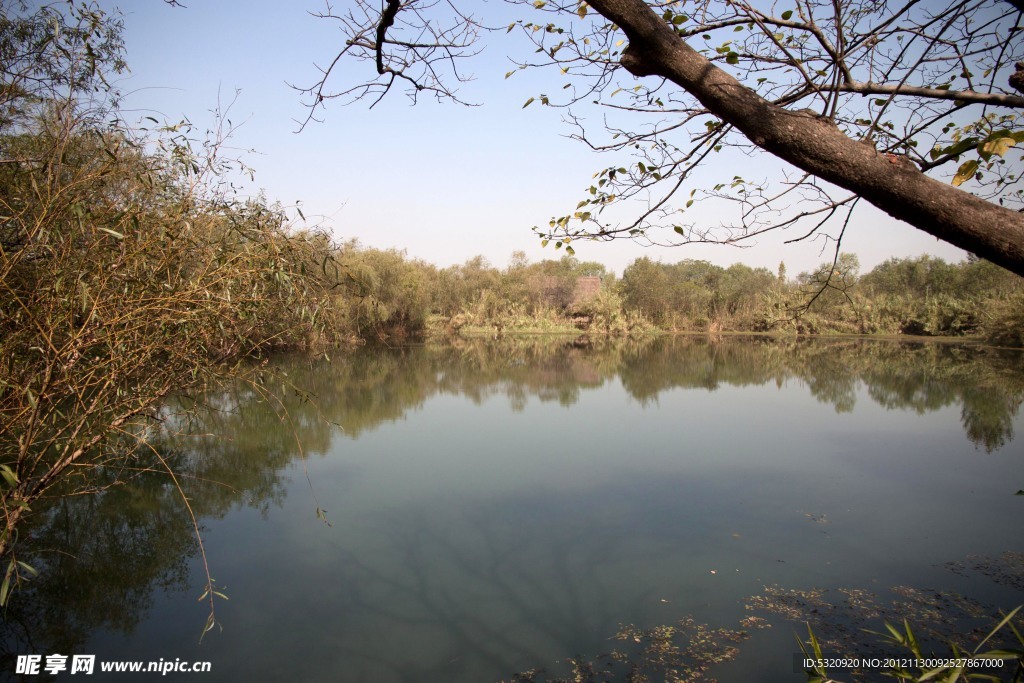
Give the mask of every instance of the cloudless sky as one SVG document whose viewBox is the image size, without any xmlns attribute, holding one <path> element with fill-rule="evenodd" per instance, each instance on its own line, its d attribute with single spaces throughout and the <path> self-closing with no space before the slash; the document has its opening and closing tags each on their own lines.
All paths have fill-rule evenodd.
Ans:
<svg viewBox="0 0 1024 683">
<path fill-rule="evenodd" d="M 365 102 L 344 107 L 332 104 L 321 114 L 326 120 L 296 132 L 307 114 L 300 97 L 288 84 L 310 85 L 319 77 L 315 64 L 327 64 L 345 39 L 332 22 L 310 16 L 325 4 L 303 0 L 185 0 L 185 7 L 173 7 L 160 0 L 102 0 L 101 7 L 123 11 L 127 59 L 131 72 L 119 84 L 131 119 L 149 115 L 172 123 L 186 117 L 201 127 L 212 125 L 211 109 L 234 102 L 228 116 L 238 127 L 229 145 L 254 152 L 244 157 L 257 173 L 251 191 L 264 189 L 268 197 L 288 205 L 300 201 L 306 217 L 329 228 L 338 239 L 356 238 L 366 246 L 403 249 L 410 255 L 445 267 L 482 253 L 494 266 L 504 267 L 515 250 L 524 250 L 531 261 L 560 257 L 562 252 L 542 247 L 530 228 L 573 210 L 598 169 L 630 160 L 596 155 L 571 139 L 561 110 L 535 105 L 522 109 L 527 98 L 560 89 L 557 71 L 521 72 L 506 80 L 510 56 L 527 57 L 531 49 L 514 33 L 497 32 L 484 37 L 485 52 L 467 65 L 476 80 L 460 88 L 461 96 L 481 106 L 465 107 L 424 98 L 414 107 L 402 91 L 394 91 L 371 111 Z M 724 266 L 737 262 L 774 269 L 784 260 L 791 276 L 831 258 L 831 246 L 819 240 L 783 246 L 789 235 L 767 235 L 746 249 L 716 246 L 645 247 L 623 240 L 609 243 L 573 242 L 577 258 L 602 262 L 618 274 L 639 255 L 674 263 L 685 258 L 705 259 Z M 844 239 L 843 250 L 858 254 L 864 272 L 889 257 L 934 254 L 951 261 L 961 261 L 965 253 L 870 208 L 860 212 Z M 491 25 L 508 25 L 511 8 L 494 0 L 467 4 Z M 354 83 L 372 76 L 372 63 L 343 63 L 340 82 Z M 781 163 L 766 155 L 743 168 L 745 177 L 757 176 L 759 164 L 766 168 Z M 703 225 L 716 225 L 723 217 L 698 212 L 689 218 Z M 347 3 L 337 0 L 339 13 Z"/>
</svg>

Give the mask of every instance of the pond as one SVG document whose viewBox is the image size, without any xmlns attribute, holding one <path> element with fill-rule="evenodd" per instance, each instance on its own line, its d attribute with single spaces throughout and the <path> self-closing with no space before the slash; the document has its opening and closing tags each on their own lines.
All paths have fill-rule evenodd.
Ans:
<svg viewBox="0 0 1024 683">
<path fill-rule="evenodd" d="M 211 674 L 169 674 L 166 680 L 511 681 L 569 675 L 572 657 L 600 665 L 602 653 L 676 658 L 697 671 L 721 659 L 708 673 L 722 680 L 807 680 L 793 661 L 808 620 L 832 653 L 878 654 L 883 648 L 861 631 L 909 614 L 923 637 L 992 626 L 1001 610 L 1024 603 L 1024 448 L 1021 441 L 1024 365 L 1020 354 L 968 345 L 861 340 L 665 337 L 625 342 L 529 338 L 392 348 L 365 348 L 329 359 L 280 358 L 267 369 L 262 387 L 244 385 L 208 395 L 198 418 L 167 417 L 183 433 L 158 443 L 161 454 L 174 462 L 201 530 L 206 566 L 228 600 L 216 600 L 217 627 L 198 640 L 206 619 L 204 560 L 179 492 L 166 475 L 144 473 L 101 494 L 64 500 L 40 512 L 22 553 L 42 574 L 16 596 L 4 619 L 3 670 L 13 672 L 16 654 L 95 653 L 97 660 L 210 661 Z"/>
</svg>

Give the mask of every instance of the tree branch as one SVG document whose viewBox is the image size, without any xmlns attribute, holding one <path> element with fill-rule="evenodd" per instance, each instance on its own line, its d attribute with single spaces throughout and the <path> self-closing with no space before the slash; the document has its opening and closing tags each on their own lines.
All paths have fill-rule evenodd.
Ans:
<svg viewBox="0 0 1024 683">
<path fill-rule="evenodd" d="M 385 43 L 387 30 L 393 25 L 401 4 L 400 0 L 387 0 L 387 5 L 382 14 L 376 30 L 376 37 L 375 48 L 377 72 L 382 75 L 386 72 L 383 62 L 383 47 Z"/>
<path fill-rule="evenodd" d="M 698 99 L 707 109 L 742 132 L 751 142 L 791 164 L 857 194 L 889 214 L 935 236 L 1024 275 L 1024 216 L 923 175 L 914 165 L 878 153 L 876 149 L 845 136 L 831 121 L 803 112 L 789 111 L 771 104 L 693 49 L 643 0 L 590 0 L 589 5 L 623 30 L 630 42 L 620 61 L 635 76 L 657 75 L 668 79 Z"/>
</svg>

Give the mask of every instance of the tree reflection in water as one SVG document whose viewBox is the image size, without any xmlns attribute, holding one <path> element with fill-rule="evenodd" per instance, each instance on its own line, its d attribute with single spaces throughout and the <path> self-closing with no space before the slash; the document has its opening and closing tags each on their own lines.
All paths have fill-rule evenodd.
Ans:
<svg viewBox="0 0 1024 683">
<path fill-rule="evenodd" d="M 848 412 L 865 396 L 886 409 L 928 412 L 958 405 L 965 437 L 980 450 L 995 452 L 1013 441 L 1013 421 L 1024 398 L 1021 354 L 968 345 L 845 339 L 826 340 L 750 338 L 658 337 L 636 340 L 574 340 L 527 337 L 396 348 L 363 348 L 330 361 L 284 356 L 263 378 L 262 392 L 249 385 L 223 388 L 204 397 L 205 409 L 189 423 L 171 421 L 176 436 L 154 439 L 154 446 L 173 463 L 198 518 L 217 519 L 242 506 L 268 513 L 285 499 L 288 482 L 283 473 L 295 460 L 327 454 L 338 429 L 353 439 L 402 418 L 438 395 L 465 396 L 477 403 L 503 395 L 513 410 L 523 411 L 532 400 L 572 406 L 588 391 L 616 381 L 640 404 L 654 403 L 668 390 L 715 391 L 721 387 L 802 385 L 818 401 Z M 541 657 L 538 642 L 556 643 L 568 654 L 580 644 L 564 634 L 590 631 L 591 638 L 606 638 L 618 618 L 615 605 L 582 587 L 601 586 L 608 560 L 600 535 L 574 528 L 540 539 L 521 516 L 542 513 L 544 505 L 577 505 L 577 519 L 587 519 L 587 500 L 610 501 L 591 491 L 591 499 L 549 501 L 539 494 L 527 510 L 496 505 L 452 522 L 472 530 L 456 544 L 437 525 L 410 526 L 378 520 L 380 556 L 401 559 L 387 564 L 340 550 L 334 570 L 337 581 L 360 587 L 335 608 L 354 610 L 397 629 L 426 623 L 469 647 L 476 658 L 506 672 Z M 150 470 L 94 495 L 57 500 L 38 512 L 19 557 L 40 570 L 40 577 L 18 592 L 5 614 L 0 669 L 17 653 L 75 652 L 97 630 L 130 633 L 145 616 L 157 592 L 184 590 L 196 542 L 178 493 L 165 475 Z M 351 632 L 341 645 L 352 673 L 383 666 L 374 648 L 360 647 L 360 634 Z M 489 604 L 472 606 L 452 600 L 454 590 L 487 585 Z M 510 636 L 507 621 L 536 624 L 536 641 Z M 652 599 L 639 593 L 621 596 L 622 601 Z M 437 676 L 459 671 L 454 660 Z M 548 607 L 544 614 L 534 612 L 539 601 Z"/>
</svg>

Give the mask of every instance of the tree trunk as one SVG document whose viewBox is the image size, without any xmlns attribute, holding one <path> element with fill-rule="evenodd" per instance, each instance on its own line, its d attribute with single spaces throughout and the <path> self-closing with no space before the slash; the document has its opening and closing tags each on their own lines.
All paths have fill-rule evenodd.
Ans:
<svg viewBox="0 0 1024 683">
<path fill-rule="evenodd" d="M 589 5 L 623 30 L 630 42 L 621 59 L 622 65 L 635 76 L 656 75 L 668 79 L 695 97 L 711 112 L 741 131 L 752 143 L 799 168 L 861 196 L 889 214 L 928 233 L 1024 276 L 1024 215 L 979 198 L 952 185 L 927 177 L 911 161 L 881 153 L 844 135 L 828 118 L 821 118 L 808 111 L 791 111 L 771 104 L 695 51 L 643 0 L 588 0 Z"/>
</svg>

